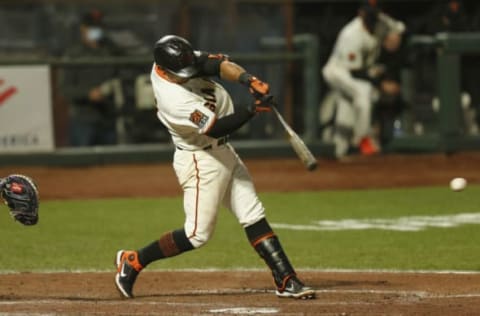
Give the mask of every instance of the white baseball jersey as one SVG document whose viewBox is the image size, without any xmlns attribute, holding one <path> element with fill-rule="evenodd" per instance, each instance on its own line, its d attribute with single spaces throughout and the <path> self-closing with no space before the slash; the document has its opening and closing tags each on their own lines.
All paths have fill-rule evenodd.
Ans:
<svg viewBox="0 0 480 316">
<path fill-rule="evenodd" d="M 218 144 L 217 140 L 205 134 L 213 125 L 217 119 L 234 112 L 233 102 L 226 90 L 219 84 L 207 78 L 193 78 L 182 84 L 173 83 L 163 78 L 154 64 L 151 74 L 151 79 L 158 110 L 158 117 L 168 129 L 177 148 L 175 152 L 173 166 L 180 184 L 184 192 L 184 211 L 186 216 L 184 226 L 187 237 L 193 246 L 197 248 L 205 244 L 213 233 L 220 204 L 231 210 L 243 227 L 253 224 L 265 217 L 263 205 L 259 200 L 247 169 L 230 144 Z"/>
<path fill-rule="evenodd" d="M 338 36 L 331 56 L 332 62 L 338 63 L 339 66 L 344 67 L 349 70 L 355 70 L 362 69 L 373 64 L 380 51 L 380 47 L 378 39 L 376 38 L 366 30 L 360 17 L 357 17 L 343 27 Z"/>
<path fill-rule="evenodd" d="M 194 78 L 181 85 L 169 81 L 161 77 L 154 66 L 151 73 L 151 79 L 158 110 L 157 116 L 170 132 L 173 142 L 177 147 L 189 150 L 201 149 L 215 142 L 215 140 L 205 134 L 218 118 L 233 113 L 233 104 L 229 95 L 222 86 L 214 81 L 207 78 Z"/>
</svg>

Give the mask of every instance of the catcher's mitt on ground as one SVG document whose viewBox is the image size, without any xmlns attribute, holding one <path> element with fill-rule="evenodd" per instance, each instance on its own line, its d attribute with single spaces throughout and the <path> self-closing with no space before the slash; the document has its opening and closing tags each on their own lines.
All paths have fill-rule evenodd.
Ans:
<svg viewBox="0 0 480 316">
<path fill-rule="evenodd" d="M 32 179 L 24 175 L 14 174 L 0 180 L 0 195 L 4 200 L 6 205 L 9 207 L 11 216 L 17 221 L 18 221 L 24 225 L 35 225 L 38 221 L 39 196 L 37 188 Z"/>
</svg>

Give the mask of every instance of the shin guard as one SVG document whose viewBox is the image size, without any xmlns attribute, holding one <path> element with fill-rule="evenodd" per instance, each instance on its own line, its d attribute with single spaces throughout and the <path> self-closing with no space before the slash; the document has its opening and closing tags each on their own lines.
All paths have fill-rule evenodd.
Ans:
<svg viewBox="0 0 480 316">
<path fill-rule="evenodd" d="M 283 291 L 289 279 L 296 274 L 288 258 L 283 249 L 277 236 L 276 236 L 264 218 L 262 220 L 246 228 L 247 235 L 253 247 L 268 266 L 272 272 L 273 277 L 278 290 Z"/>
</svg>

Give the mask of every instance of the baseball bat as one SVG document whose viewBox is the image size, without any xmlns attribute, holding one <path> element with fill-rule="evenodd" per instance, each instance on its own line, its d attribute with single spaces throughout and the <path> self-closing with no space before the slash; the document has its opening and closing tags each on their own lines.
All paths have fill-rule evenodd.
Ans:
<svg viewBox="0 0 480 316">
<path fill-rule="evenodd" d="M 276 107 L 276 104 L 272 102 L 271 107 L 276 116 L 285 130 L 288 136 L 288 140 L 290 143 L 293 149 L 304 165 L 307 170 L 312 171 L 316 169 L 317 165 L 317 160 L 309 149 L 298 135 L 289 125 L 282 116 Z"/>
</svg>

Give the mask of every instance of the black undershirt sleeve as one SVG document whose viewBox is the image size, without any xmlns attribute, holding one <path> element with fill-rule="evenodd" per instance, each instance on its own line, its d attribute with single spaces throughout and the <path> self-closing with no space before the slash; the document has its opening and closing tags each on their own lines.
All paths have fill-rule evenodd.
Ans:
<svg viewBox="0 0 480 316">
<path fill-rule="evenodd" d="M 214 138 L 219 138 L 231 134 L 245 124 L 255 113 L 253 108 L 241 106 L 236 106 L 233 114 L 218 119 L 210 129 L 205 134 Z M 220 64 L 225 60 L 229 58 L 225 55 L 219 54 L 211 54 L 207 52 L 199 51 L 195 52 L 197 59 L 197 64 L 199 68 L 199 76 L 220 76 Z"/>
<path fill-rule="evenodd" d="M 247 107 L 241 106 L 236 106 L 234 113 L 218 119 L 206 134 L 207 135 L 214 138 L 219 138 L 231 134 L 242 126 L 250 119 L 254 116 L 254 111 Z"/>
</svg>

